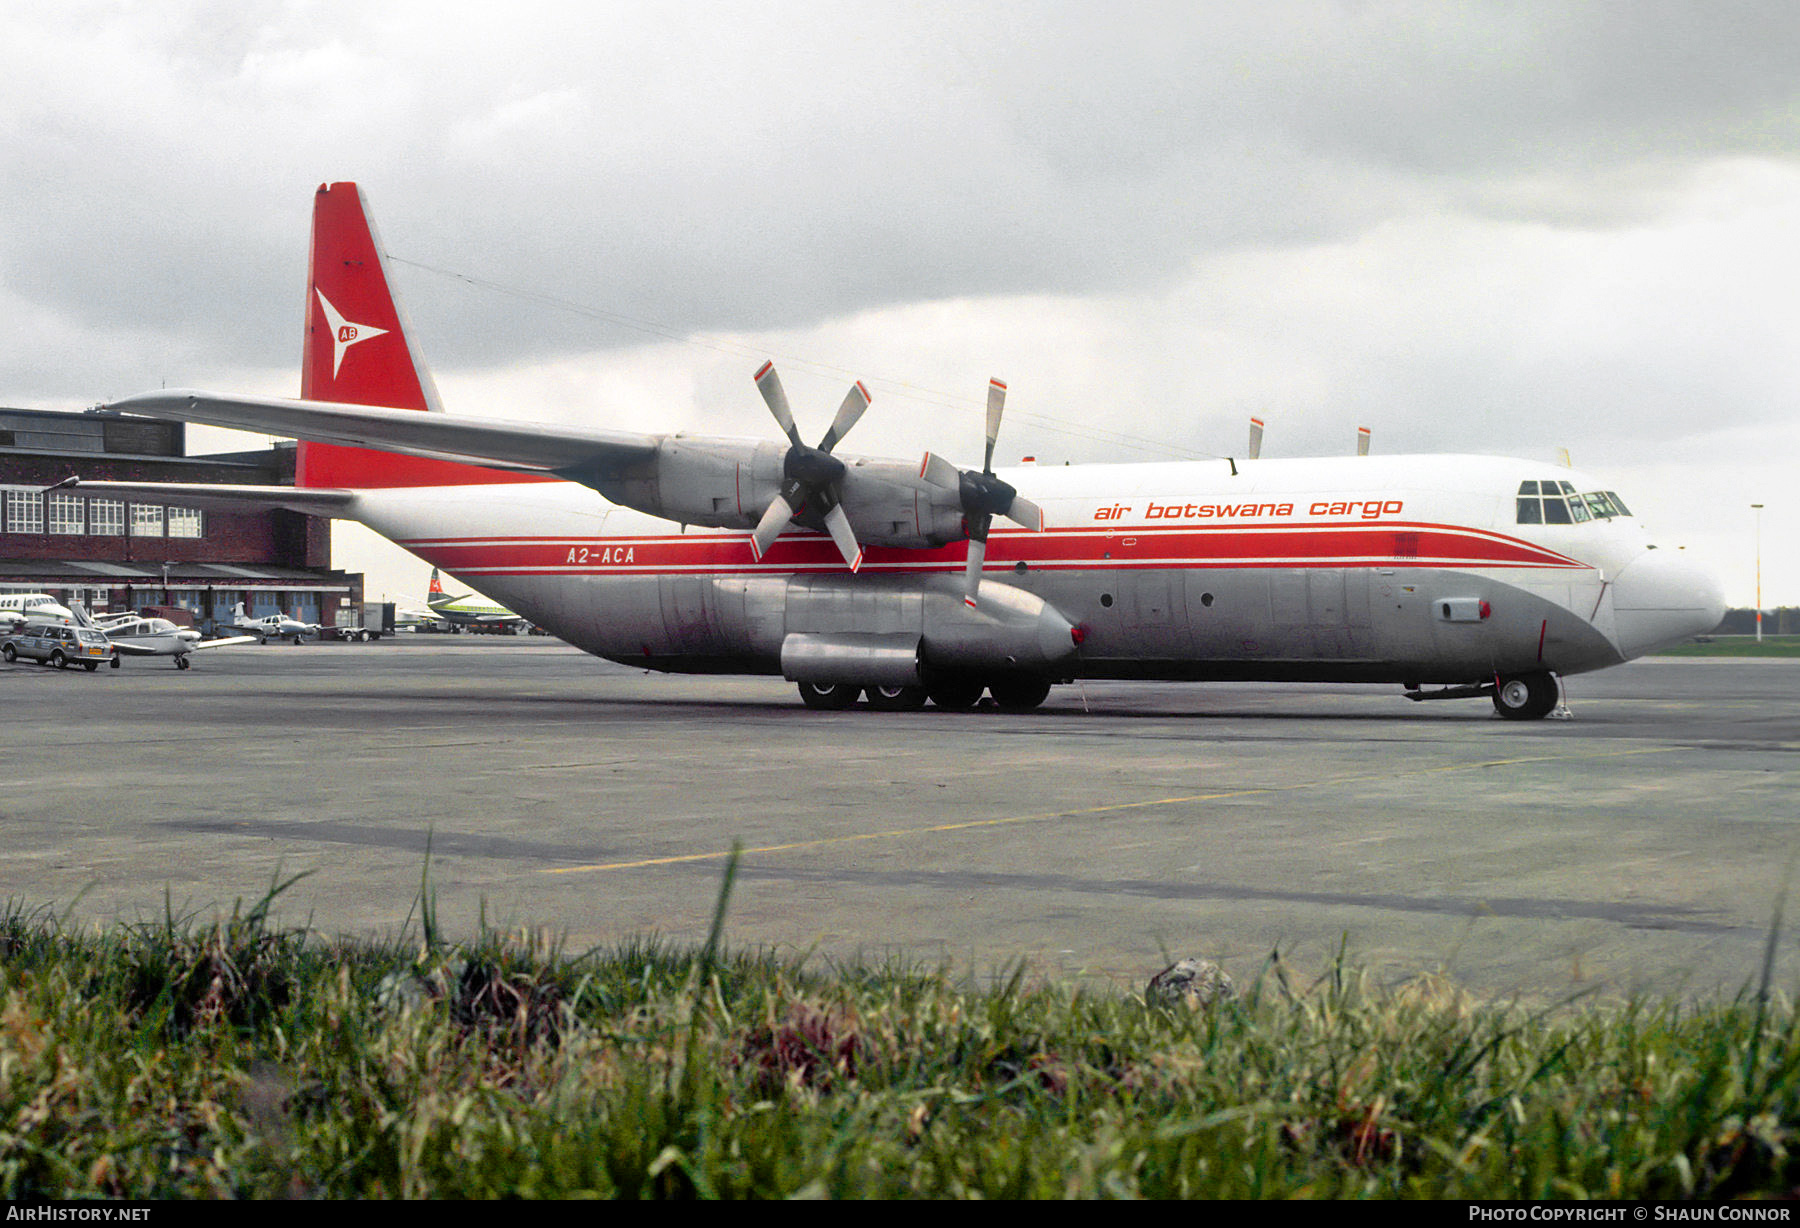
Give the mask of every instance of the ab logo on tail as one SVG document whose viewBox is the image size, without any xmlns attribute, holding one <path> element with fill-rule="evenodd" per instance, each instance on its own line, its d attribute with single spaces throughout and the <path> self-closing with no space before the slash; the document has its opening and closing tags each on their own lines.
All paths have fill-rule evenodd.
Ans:
<svg viewBox="0 0 1800 1228">
<path fill-rule="evenodd" d="M 388 330 L 365 324 L 349 323 L 316 286 L 315 293 L 333 331 L 334 341 L 333 379 L 337 377 L 346 351 L 350 346 L 385 334 Z"/>
</svg>

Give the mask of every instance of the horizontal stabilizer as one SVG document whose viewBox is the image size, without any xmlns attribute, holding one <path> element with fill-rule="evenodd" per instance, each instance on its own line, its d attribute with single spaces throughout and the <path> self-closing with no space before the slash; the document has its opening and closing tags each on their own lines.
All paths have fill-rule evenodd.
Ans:
<svg viewBox="0 0 1800 1228">
<path fill-rule="evenodd" d="M 84 494 L 97 497 L 159 502 L 212 510 L 243 510 L 247 508 L 278 508 L 327 517 L 348 517 L 358 492 L 348 490 L 317 488 L 305 489 L 283 486 L 105 481 L 92 481 L 75 477 L 51 489 L 78 489 Z"/>
</svg>

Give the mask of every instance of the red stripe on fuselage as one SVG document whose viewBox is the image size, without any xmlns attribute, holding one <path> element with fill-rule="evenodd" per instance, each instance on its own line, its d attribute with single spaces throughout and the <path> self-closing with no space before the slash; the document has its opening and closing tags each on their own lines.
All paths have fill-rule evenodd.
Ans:
<svg viewBox="0 0 1800 1228">
<path fill-rule="evenodd" d="M 990 540 L 986 570 L 1004 570 L 1022 562 L 1032 569 L 1320 567 L 1544 568 L 1587 569 L 1585 563 L 1518 539 L 1454 526 L 1412 524 L 1396 526 L 1316 525 L 1261 529 L 1093 530 L 994 534 Z M 749 533 L 694 534 L 675 536 L 430 538 L 400 542 L 446 570 L 488 574 L 653 574 L 664 571 L 752 574 L 842 570 L 842 562 L 828 536 L 785 534 L 759 559 L 754 558 Z M 862 572 L 927 572 L 963 569 L 967 546 L 957 543 L 934 549 L 867 548 Z M 1406 554 L 1396 553 L 1396 537 L 1405 538 Z"/>
</svg>

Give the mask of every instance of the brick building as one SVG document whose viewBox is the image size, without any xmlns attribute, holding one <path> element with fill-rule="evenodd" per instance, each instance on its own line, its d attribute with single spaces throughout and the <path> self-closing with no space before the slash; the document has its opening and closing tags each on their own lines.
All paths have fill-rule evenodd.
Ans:
<svg viewBox="0 0 1800 1228">
<path fill-rule="evenodd" d="M 132 418 L 105 411 L 74 413 L 0 409 L 0 591 L 42 591 L 101 611 L 175 606 L 189 611 L 197 625 L 228 619 L 240 600 L 254 616 L 280 611 L 305 621 L 333 625 L 340 608 L 361 608 L 363 576 L 330 570 L 331 521 L 286 510 L 204 510 L 167 503 L 92 497 L 75 490 L 44 493 L 45 488 L 74 475 L 90 480 L 277 485 L 293 483 L 295 453 L 291 444 L 252 452 L 190 457 L 185 454 L 185 424 Z"/>
</svg>

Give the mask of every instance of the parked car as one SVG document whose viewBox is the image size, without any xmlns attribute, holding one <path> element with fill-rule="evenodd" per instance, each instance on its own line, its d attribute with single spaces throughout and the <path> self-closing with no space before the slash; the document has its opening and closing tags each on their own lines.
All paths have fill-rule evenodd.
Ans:
<svg viewBox="0 0 1800 1228">
<path fill-rule="evenodd" d="M 0 642 L 0 655 L 8 664 L 22 658 L 37 660 L 41 664 L 65 668 L 71 664 L 79 664 L 92 673 L 103 663 L 116 664 L 114 647 L 102 631 L 57 623 L 29 622 Z"/>
</svg>

